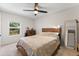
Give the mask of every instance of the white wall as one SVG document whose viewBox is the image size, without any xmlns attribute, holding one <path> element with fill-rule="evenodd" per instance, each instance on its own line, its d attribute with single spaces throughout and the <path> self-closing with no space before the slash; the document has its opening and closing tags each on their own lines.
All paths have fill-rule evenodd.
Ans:
<svg viewBox="0 0 79 59">
<path fill-rule="evenodd" d="M 15 42 L 19 40 L 21 36 L 22 37 L 23 37 L 26 29 L 26 27 L 30 27 L 30 28 L 34 27 L 34 25 L 33 27 L 34 23 L 33 19 L 27 18 L 29 17 L 24 17 L 12 14 L 7 13 L 5 12 L 1 12 L 1 17 L 2 23 L 1 21 L 2 25 L 1 23 L 2 26 L 1 31 L 2 29 L 1 33 L 2 31 L 2 36 L 1 43 L 4 44 Z M 13 21 L 15 22 L 19 22 L 21 25 L 20 31 L 20 35 L 16 35 L 12 36 L 9 35 L 9 23 Z"/>
<path fill-rule="evenodd" d="M 63 26 L 65 21 L 67 20 L 78 19 L 79 21 L 79 6 L 78 6 L 76 7 L 75 7 L 64 10 L 54 13 L 49 14 L 49 13 L 45 15 L 45 16 L 38 19 L 36 19 L 35 24 L 35 28 L 36 26 L 37 33 L 41 32 L 42 29 L 41 28 L 47 27 L 51 27 L 55 26 L 62 25 L 63 28 L 65 28 Z M 62 39 L 65 39 L 64 38 L 64 31 L 61 32 L 63 32 L 62 35 Z M 63 30 L 65 29 L 61 29 Z M 63 40 L 63 41 L 64 41 L 65 40 Z"/>
<path fill-rule="evenodd" d="M 1 32 L 1 12 L 0 14 L 0 34 Z M 1 36 L 0 38 L 0 46 L 1 44 Z"/>
</svg>

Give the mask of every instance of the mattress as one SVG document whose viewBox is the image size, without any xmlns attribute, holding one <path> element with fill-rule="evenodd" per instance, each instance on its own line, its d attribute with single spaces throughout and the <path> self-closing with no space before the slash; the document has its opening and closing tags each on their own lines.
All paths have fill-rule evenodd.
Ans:
<svg viewBox="0 0 79 59">
<path fill-rule="evenodd" d="M 36 36 L 23 37 L 18 41 L 17 46 L 19 46 L 23 47 L 25 51 L 26 51 L 28 56 L 49 56 L 53 54 L 56 50 L 60 43 L 59 40 L 58 36 L 50 36 L 44 35 L 46 36 L 42 35 L 44 36 L 40 35 L 34 35 Z"/>
</svg>

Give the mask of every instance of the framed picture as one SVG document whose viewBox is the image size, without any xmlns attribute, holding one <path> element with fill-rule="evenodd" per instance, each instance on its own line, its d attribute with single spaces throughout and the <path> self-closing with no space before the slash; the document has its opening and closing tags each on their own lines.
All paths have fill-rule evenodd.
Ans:
<svg viewBox="0 0 79 59">
<path fill-rule="evenodd" d="M 10 22 L 9 27 L 9 35 L 15 35 L 20 34 L 20 23 L 16 22 Z"/>
</svg>

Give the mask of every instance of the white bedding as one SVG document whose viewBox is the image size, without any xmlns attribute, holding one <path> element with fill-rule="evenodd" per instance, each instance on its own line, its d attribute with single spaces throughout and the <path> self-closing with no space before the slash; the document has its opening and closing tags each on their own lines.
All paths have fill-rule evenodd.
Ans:
<svg viewBox="0 0 79 59">
<path fill-rule="evenodd" d="M 51 35 L 49 35 L 50 33 L 49 34 L 45 35 L 44 34 L 46 33 L 44 33 L 41 35 L 42 34 L 33 36 L 26 37 L 22 37 L 17 44 L 18 45 L 22 46 L 25 50 L 26 50 L 27 54 L 31 56 L 32 55 L 51 55 L 53 52 L 54 54 L 54 52 L 59 44 L 60 43 L 58 39 L 59 39 L 57 35 L 55 33 L 55 37 L 53 33 L 53 36 Z"/>
<path fill-rule="evenodd" d="M 47 36 L 56 37 L 60 34 L 57 32 L 42 32 L 37 35 L 43 36 Z"/>
</svg>

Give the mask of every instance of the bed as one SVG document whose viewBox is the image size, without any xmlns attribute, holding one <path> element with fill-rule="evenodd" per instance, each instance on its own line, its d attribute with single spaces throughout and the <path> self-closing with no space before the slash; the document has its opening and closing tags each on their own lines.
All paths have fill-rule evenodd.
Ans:
<svg viewBox="0 0 79 59">
<path fill-rule="evenodd" d="M 59 46 L 60 45 L 59 36 L 60 32 L 60 28 L 42 28 L 42 33 L 32 36 L 27 37 L 23 37 L 18 41 L 17 45 L 16 45 L 18 50 L 24 55 L 33 56 L 49 56 L 54 55 L 54 54 Z"/>
</svg>

